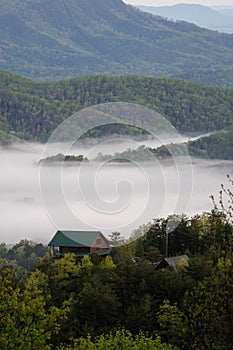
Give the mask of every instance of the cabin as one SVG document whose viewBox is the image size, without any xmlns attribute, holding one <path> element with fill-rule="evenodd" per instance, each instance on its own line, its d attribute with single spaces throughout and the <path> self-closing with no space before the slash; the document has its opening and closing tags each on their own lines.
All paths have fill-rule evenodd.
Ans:
<svg viewBox="0 0 233 350">
<path fill-rule="evenodd" d="M 162 261 L 156 265 L 155 270 L 159 270 L 163 269 L 167 267 L 170 267 L 177 271 L 184 268 L 185 267 L 189 266 L 189 257 L 186 255 L 181 255 L 177 256 L 169 257 L 164 257 Z"/>
<path fill-rule="evenodd" d="M 99 231 L 57 231 L 53 238 L 51 240 L 48 245 L 50 248 L 53 255 L 57 257 L 63 256 L 67 253 L 74 253 L 78 257 L 82 257 L 86 255 L 90 255 L 90 254 L 95 252 L 100 256 L 104 258 L 110 253 L 110 245 L 108 241 L 103 234 Z"/>
</svg>

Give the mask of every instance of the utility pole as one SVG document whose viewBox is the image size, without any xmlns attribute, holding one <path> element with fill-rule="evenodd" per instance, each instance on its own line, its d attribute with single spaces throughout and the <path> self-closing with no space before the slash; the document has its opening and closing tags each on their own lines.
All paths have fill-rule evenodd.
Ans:
<svg viewBox="0 0 233 350">
<path fill-rule="evenodd" d="M 166 251 L 165 256 L 168 257 L 168 230 L 166 230 Z"/>
</svg>

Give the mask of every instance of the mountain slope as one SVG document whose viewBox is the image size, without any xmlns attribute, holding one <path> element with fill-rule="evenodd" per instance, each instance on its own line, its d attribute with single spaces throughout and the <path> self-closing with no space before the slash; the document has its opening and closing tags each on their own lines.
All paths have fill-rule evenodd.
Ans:
<svg viewBox="0 0 233 350">
<path fill-rule="evenodd" d="M 225 89 L 205 86 L 177 79 L 140 77 L 136 76 L 115 76 L 97 75 L 79 78 L 52 83 L 38 83 L 0 70 L 0 138 L 1 140 L 1 130 L 6 134 L 5 139 L 9 139 L 9 135 L 30 140 L 46 141 L 54 129 L 66 118 L 83 108 L 97 104 L 109 102 L 133 102 L 153 109 L 166 116 L 180 133 L 203 133 L 230 128 L 233 124 L 233 89 Z M 5 136 L 2 132 L 2 140 Z"/>
<path fill-rule="evenodd" d="M 178 4 L 171 6 L 161 6 L 157 7 L 153 6 L 136 6 L 143 11 L 147 12 L 164 17 L 175 20 L 181 20 L 193 23 L 202 27 L 208 28 L 214 30 L 225 31 L 229 33 L 233 33 L 233 15 L 231 19 L 231 17 L 226 15 L 206 6 L 201 5 L 197 4 Z"/>
<path fill-rule="evenodd" d="M 233 69 L 233 35 L 221 34 L 202 29 L 194 25 L 183 22 L 179 23 L 170 22 L 158 17 L 147 14 L 125 4 L 120 0 L 65 0 L 33 0 L 16 1 L 12 0 L 0 0 L 0 67 L 28 77 L 39 79 L 57 79 L 100 72 L 101 73 L 119 74 L 132 73 L 143 75 L 180 77 L 184 74 L 188 75 L 191 69 L 198 73 L 204 83 L 213 68 L 222 72 Z M 233 79 L 225 82 L 221 85 L 233 85 Z"/>
<path fill-rule="evenodd" d="M 207 137 L 204 137 L 194 141 L 188 143 L 188 148 L 190 155 L 203 158 L 214 159 L 218 159 L 233 160 L 233 129 L 229 130 L 231 131 L 226 132 L 216 133 Z"/>
</svg>

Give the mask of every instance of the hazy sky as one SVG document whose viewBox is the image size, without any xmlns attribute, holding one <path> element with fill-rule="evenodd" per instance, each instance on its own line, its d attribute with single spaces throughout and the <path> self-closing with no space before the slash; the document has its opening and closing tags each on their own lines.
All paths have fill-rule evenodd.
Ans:
<svg viewBox="0 0 233 350">
<path fill-rule="evenodd" d="M 192 4 L 196 3 L 208 6 L 232 6 L 233 8 L 233 0 L 179 0 L 181 1 L 173 0 L 122 0 L 126 3 L 134 5 L 141 5 L 156 6 L 160 6 L 173 5 L 179 3 L 187 3 Z"/>
</svg>

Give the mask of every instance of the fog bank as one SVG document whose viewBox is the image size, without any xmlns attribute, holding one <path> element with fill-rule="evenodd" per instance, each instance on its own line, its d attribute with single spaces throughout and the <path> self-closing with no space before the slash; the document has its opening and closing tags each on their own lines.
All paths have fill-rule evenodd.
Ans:
<svg viewBox="0 0 233 350">
<path fill-rule="evenodd" d="M 13 149 L 0 149 L 0 161 L 1 165 L 0 180 L 0 242 L 13 243 L 26 238 L 47 244 L 57 229 L 90 229 L 101 230 L 107 235 L 113 231 L 118 230 L 123 234 L 128 237 L 133 229 L 137 228 L 141 224 L 146 223 L 157 217 L 165 217 L 170 214 L 183 212 L 188 215 L 192 215 L 210 210 L 213 206 L 209 197 L 212 193 L 217 197 L 221 182 L 227 184 L 226 174 L 233 174 L 233 161 L 192 160 L 193 178 L 190 182 L 190 170 L 185 162 L 179 166 L 179 172 L 177 175 L 177 168 L 172 161 L 157 161 L 143 165 L 133 164 L 95 164 L 91 163 L 77 167 L 69 167 L 61 168 L 49 167 L 43 170 L 43 176 L 46 175 L 46 183 L 40 180 L 40 167 L 34 164 L 41 159 L 44 146 L 39 144 L 25 144 Z M 101 152 L 106 153 L 120 152 L 132 146 L 132 142 L 116 142 L 111 146 L 103 144 Z M 90 154 L 88 147 L 75 150 L 81 154 Z M 97 147 L 91 154 L 92 158 L 101 150 Z M 58 193 L 56 186 L 61 186 L 63 197 Z M 54 155 L 60 148 L 54 144 Z"/>
</svg>

